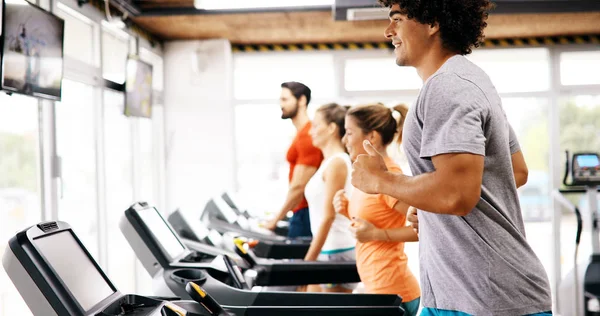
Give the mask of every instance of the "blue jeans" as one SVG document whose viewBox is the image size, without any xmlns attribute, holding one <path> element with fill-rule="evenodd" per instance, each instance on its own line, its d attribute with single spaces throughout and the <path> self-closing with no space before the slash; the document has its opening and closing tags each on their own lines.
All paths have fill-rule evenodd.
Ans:
<svg viewBox="0 0 600 316">
<path fill-rule="evenodd" d="M 462 312 L 458 311 L 446 310 L 431 308 L 423 308 L 421 312 L 420 316 L 469 316 L 469 314 Z M 548 316 L 552 315 L 552 311 L 546 311 L 548 312 L 544 312 L 526 315 L 524 316 Z"/>
<path fill-rule="evenodd" d="M 288 238 L 305 237 L 312 237 L 310 225 L 309 210 L 308 208 L 304 208 L 295 212 L 289 222 Z"/>
</svg>

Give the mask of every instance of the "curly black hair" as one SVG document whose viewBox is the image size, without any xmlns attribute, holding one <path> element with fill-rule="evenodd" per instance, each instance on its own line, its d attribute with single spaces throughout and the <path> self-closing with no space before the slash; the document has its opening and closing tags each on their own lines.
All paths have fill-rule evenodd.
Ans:
<svg viewBox="0 0 600 316">
<path fill-rule="evenodd" d="M 390 7 L 395 4 L 400 5 L 400 12 L 405 15 L 410 19 L 414 19 L 423 24 L 433 25 L 438 22 L 442 41 L 445 48 L 463 55 L 471 54 L 473 47 L 479 47 L 483 42 L 484 37 L 483 30 L 487 25 L 488 11 L 492 9 L 495 5 L 489 0 L 378 0 L 381 5 L 385 7 Z"/>
</svg>

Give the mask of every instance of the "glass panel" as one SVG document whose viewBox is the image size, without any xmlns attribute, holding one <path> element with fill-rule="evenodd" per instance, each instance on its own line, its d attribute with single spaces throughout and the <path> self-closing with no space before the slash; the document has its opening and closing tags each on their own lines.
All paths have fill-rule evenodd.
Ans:
<svg viewBox="0 0 600 316">
<path fill-rule="evenodd" d="M 394 56 L 389 58 L 352 59 L 346 60 L 344 82 L 345 90 L 350 91 L 365 91 L 388 90 L 411 90 L 420 89 L 422 85 L 422 80 L 418 75 L 414 67 L 401 67 L 396 65 Z"/>
<path fill-rule="evenodd" d="M 129 206 L 133 204 L 133 186 L 132 133 L 130 120 L 124 116 L 124 97 L 123 93 L 105 90 L 104 95 L 104 113 L 105 119 L 104 126 L 104 145 L 106 173 L 106 205 L 108 225 L 108 267 L 107 271 L 110 277 L 116 284 L 120 291 L 124 293 L 135 293 L 135 262 L 136 258 L 131 248 L 121 232 L 118 225 L 119 220 Z"/>
<path fill-rule="evenodd" d="M 600 50 L 596 51 L 565 52 L 560 54 L 560 63 L 561 83 L 564 85 L 583 85 L 600 84 Z"/>
<path fill-rule="evenodd" d="M 274 212 L 279 208 L 285 199 L 288 186 L 288 176 L 289 166 L 286 160 L 286 153 L 297 131 L 290 120 L 281 120 L 281 109 L 277 104 L 252 105 L 239 105 L 235 107 L 235 125 L 237 166 L 238 170 L 239 198 L 245 202 L 250 210 L 256 210 Z M 256 141 L 267 137 L 269 141 Z M 262 217 L 267 214 L 255 214 Z M 259 120 L 262 124 L 256 124 Z"/>
<path fill-rule="evenodd" d="M 304 83 L 311 89 L 312 99 L 326 99 L 336 95 L 333 59 L 333 55 L 329 53 L 309 54 L 302 55 L 297 53 L 289 54 L 290 53 L 270 54 L 266 53 L 257 55 L 249 55 L 239 54 L 234 57 L 234 90 L 236 99 L 269 99 L 278 100 L 280 95 L 281 83 L 288 81 L 298 81 Z"/>
<path fill-rule="evenodd" d="M 467 55 L 468 58 L 483 69 L 491 79 L 496 88 L 499 93 L 542 91 L 547 91 L 550 87 L 550 72 L 549 51 L 545 48 L 518 48 L 520 49 L 476 50 L 470 55 Z"/>
<path fill-rule="evenodd" d="M 39 171 L 38 108 L 36 99 L 17 95 L 9 96 L 0 92 L 0 251 L 3 255 L 8 241 L 16 232 L 41 221 L 41 209 L 39 189 Z M 31 315 L 30 311 L 3 269 L 0 268 L 0 316 L 25 315 Z"/>
<path fill-rule="evenodd" d="M 156 206 L 156 198 L 155 183 L 157 168 L 154 149 L 154 144 L 153 121 L 149 119 L 138 119 L 139 126 L 140 161 L 138 162 L 140 165 L 140 174 L 141 178 L 140 185 L 140 200 L 145 201 L 152 205 Z"/>
<path fill-rule="evenodd" d="M 123 38 L 112 33 L 103 28 L 102 37 L 103 71 L 103 77 L 108 80 L 121 84 L 125 82 L 126 74 L 126 62 L 129 52 L 128 38 Z"/>
<path fill-rule="evenodd" d="M 88 64 L 95 65 L 94 58 L 94 28 L 95 24 L 92 21 L 63 4 L 59 3 L 55 14 L 65 20 L 64 54 L 75 59 L 79 60 Z"/>
<path fill-rule="evenodd" d="M 561 174 L 561 180 L 564 173 L 564 151 L 568 149 L 571 155 L 577 152 L 593 152 L 600 153 L 600 95 L 582 95 L 571 97 L 565 97 L 560 100 L 560 124 Z M 563 209 L 561 224 L 562 274 L 564 278 L 573 268 L 573 257 L 575 244 L 576 218 L 574 214 L 567 210 Z M 581 243 L 579 247 L 578 264 L 587 264 L 592 251 L 591 246 L 591 230 L 589 205 L 584 195 L 573 195 L 568 197 L 571 202 L 578 206 L 582 214 L 584 229 L 581 236 Z M 600 202 L 600 195 L 598 195 L 598 202 Z"/>
<path fill-rule="evenodd" d="M 550 142 L 548 134 L 548 100 L 541 98 L 503 98 L 503 105 L 508 119 L 516 134 L 529 171 L 527 183 L 518 190 L 522 215 L 525 222 L 527 240 L 545 267 L 549 277 L 552 277 L 552 244 L 547 241 L 552 239 L 552 229 L 551 222 L 552 210 L 550 194 L 549 148 Z"/>
<path fill-rule="evenodd" d="M 159 56 L 144 48 L 140 48 L 140 58 L 145 61 L 153 65 L 153 89 L 160 91 L 164 90 L 163 89 L 163 58 Z"/>
<path fill-rule="evenodd" d="M 59 193 L 59 209 L 58 218 L 67 222 L 73 226 L 79 237 L 93 256 L 98 259 L 97 201 L 95 127 L 95 95 L 93 87 L 64 79 L 63 84 L 63 95 L 62 102 L 56 104 L 56 122 L 57 154 L 62 158 L 62 181 Z"/>
</svg>

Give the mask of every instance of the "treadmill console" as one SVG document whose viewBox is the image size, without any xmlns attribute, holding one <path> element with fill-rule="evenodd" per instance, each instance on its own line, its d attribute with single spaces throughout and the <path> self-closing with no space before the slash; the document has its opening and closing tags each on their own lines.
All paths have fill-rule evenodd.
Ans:
<svg viewBox="0 0 600 316">
<path fill-rule="evenodd" d="M 188 223 L 194 223 L 186 216 L 182 210 L 177 210 L 168 216 L 168 221 L 177 233 L 182 237 L 194 241 L 217 247 L 221 246 L 223 242 L 223 237 L 215 230 L 207 228 L 205 224 L 201 222 L 197 223 L 199 225 L 191 225 Z"/>
<path fill-rule="evenodd" d="M 600 156 L 596 153 L 578 153 L 573 155 L 572 164 L 572 174 L 573 184 L 578 185 L 600 185 Z"/>
<path fill-rule="evenodd" d="M 216 256 L 191 250 L 186 247 L 175 230 L 155 208 L 151 207 L 144 203 L 137 203 L 125 211 L 125 217 L 129 226 L 123 225 L 122 230 L 138 256 L 141 254 L 142 262 L 151 275 L 158 271 L 151 262 L 157 261 L 164 269 L 174 262 L 189 263 L 211 262 Z M 132 234 L 142 240 L 138 243 L 129 239 Z M 148 255 L 153 260 L 147 260 Z M 130 232 L 131 228 L 137 232 Z"/>
<path fill-rule="evenodd" d="M 44 222 L 20 232 L 10 240 L 3 259 L 3 266 L 33 314 L 37 316 L 63 315 L 68 316 L 85 316 L 100 315 L 104 316 L 131 315 L 156 316 L 169 315 L 170 312 L 179 315 L 206 315 L 206 313 L 188 313 L 185 309 L 160 300 L 134 295 L 122 295 L 102 270 L 66 222 Z M 201 310 L 199 305 L 195 310 Z"/>
</svg>

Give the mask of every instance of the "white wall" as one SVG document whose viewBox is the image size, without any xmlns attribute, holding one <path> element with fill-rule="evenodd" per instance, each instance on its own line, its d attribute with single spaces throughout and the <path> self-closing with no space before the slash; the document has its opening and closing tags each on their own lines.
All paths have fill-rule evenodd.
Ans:
<svg viewBox="0 0 600 316">
<path fill-rule="evenodd" d="M 234 118 L 232 97 L 233 65 L 230 42 L 221 39 L 202 41 L 179 41 L 167 42 L 164 47 L 165 77 L 165 105 L 167 201 L 167 212 L 171 212 L 178 207 L 194 214 L 199 212 L 208 198 L 225 190 L 233 190 L 235 181 L 234 128 Z"/>
</svg>

